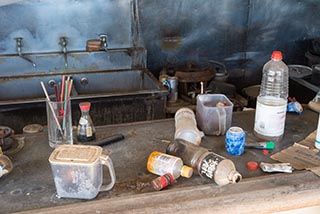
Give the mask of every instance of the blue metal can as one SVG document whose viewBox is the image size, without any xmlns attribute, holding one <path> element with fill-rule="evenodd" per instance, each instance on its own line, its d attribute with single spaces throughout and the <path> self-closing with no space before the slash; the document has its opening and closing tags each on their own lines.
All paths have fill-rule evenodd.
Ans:
<svg viewBox="0 0 320 214">
<path fill-rule="evenodd" d="M 226 152 L 231 155 L 240 155 L 244 152 L 245 144 L 245 133 L 242 128 L 238 127 L 230 127 L 226 134 L 225 143 Z"/>
</svg>

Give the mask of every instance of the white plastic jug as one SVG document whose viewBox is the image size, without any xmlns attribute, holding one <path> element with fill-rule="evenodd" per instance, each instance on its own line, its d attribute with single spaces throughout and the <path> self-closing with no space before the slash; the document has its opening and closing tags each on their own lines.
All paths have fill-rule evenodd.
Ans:
<svg viewBox="0 0 320 214">
<path fill-rule="evenodd" d="M 72 198 L 89 199 L 95 198 L 100 191 L 107 191 L 113 188 L 116 180 L 115 174 L 112 161 L 107 152 L 107 154 L 102 153 L 102 148 L 98 146 L 76 145 L 60 145 L 52 152 L 49 158 L 57 192 L 58 197 Z M 109 184 L 102 184 L 103 178 L 103 164 L 107 167 L 109 171 L 111 180 Z"/>
</svg>

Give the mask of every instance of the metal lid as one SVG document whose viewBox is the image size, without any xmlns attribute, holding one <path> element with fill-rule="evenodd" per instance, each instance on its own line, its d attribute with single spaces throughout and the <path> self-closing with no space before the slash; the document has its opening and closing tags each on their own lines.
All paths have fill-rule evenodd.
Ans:
<svg viewBox="0 0 320 214">
<path fill-rule="evenodd" d="M 100 156 L 102 152 L 102 148 L 98 146 L 82 145 L 60 145 L 52 152 L 49 158 L 50 163 L 54 163 L 73 164 L 90 164 L 95 163 Z"/>
<path fill-rule="evenodd" d="M 304 65 L 288 65 L 289 71 L 289 77 L 302 78 L 312 75 L 312 68 L 309 67 Z"/>
<path fill-rule="evenodd" d="M 43 130 L 43 126 L 39 124 L 28 124 L 30 125 L 26 125 L 23 129 L 23 132 L 26 133 L 37 133 L 42 131 Z"/>
</svg>

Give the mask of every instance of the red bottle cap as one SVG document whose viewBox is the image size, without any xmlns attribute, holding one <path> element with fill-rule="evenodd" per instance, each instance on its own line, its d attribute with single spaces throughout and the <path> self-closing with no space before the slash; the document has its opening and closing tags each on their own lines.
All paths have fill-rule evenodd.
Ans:
<svg viewBox="0 0 320 214">
<path fill-rule="evenodd" d="M 282 53 L 279 51 L 274 51 L 272 54 L 271 58 L 274 59 L 278 60 L 282 60 Z"/>
<path fill-rule="evenodd" d="M 151 183 L 154 189 L 159 191 L 160 190 L 168 186 L 172 183 L 174 182 L 174 178 L 172 174 L 170 173 L 166 173 L 168 174 L 165 174 L 153 180 Z"/>
<path fill-rule="evenodd" d="M 258 168 L 258 163 L 253 161 L 250 161 L 249 163 L 248 161 L 246 167 L 250 170 L 257 170 Z"/>
<path fill-rule="evenodd" d="M 82 111 L 86 111 L 90 110 L 91 103 L 89 102 L 81 102 L 79 105 L 79 106 Z"/>
</svg>

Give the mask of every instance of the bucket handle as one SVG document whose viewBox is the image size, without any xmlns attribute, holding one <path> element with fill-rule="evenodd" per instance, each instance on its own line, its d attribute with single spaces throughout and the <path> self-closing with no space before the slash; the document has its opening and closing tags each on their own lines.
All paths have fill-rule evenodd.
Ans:
<svg viewBox="0 0 320 214">
<path fill-rule="evenodd" d="M 224 108 L 222 107 L 218 107 L 216 111 L 217 111 L 218 115 L 219 127 L 219 131 L 217 135 L 224 135 L 226 132 L 226 112 Z"/>
<path fill-rule="evenodd" d="M 114 185 L 116 181 L 115 171 L 114 170 L 113 163 L 111 159 L 108 154 L 103 154 L 100 156 L 100 160 L 103 165 L 104 165 L 108 168 L 111 179 L 111 182 L 108 184 L 104 184 L 101 186 L 99 191 L 107 191 L 113 188 Z"/>
</svg>

